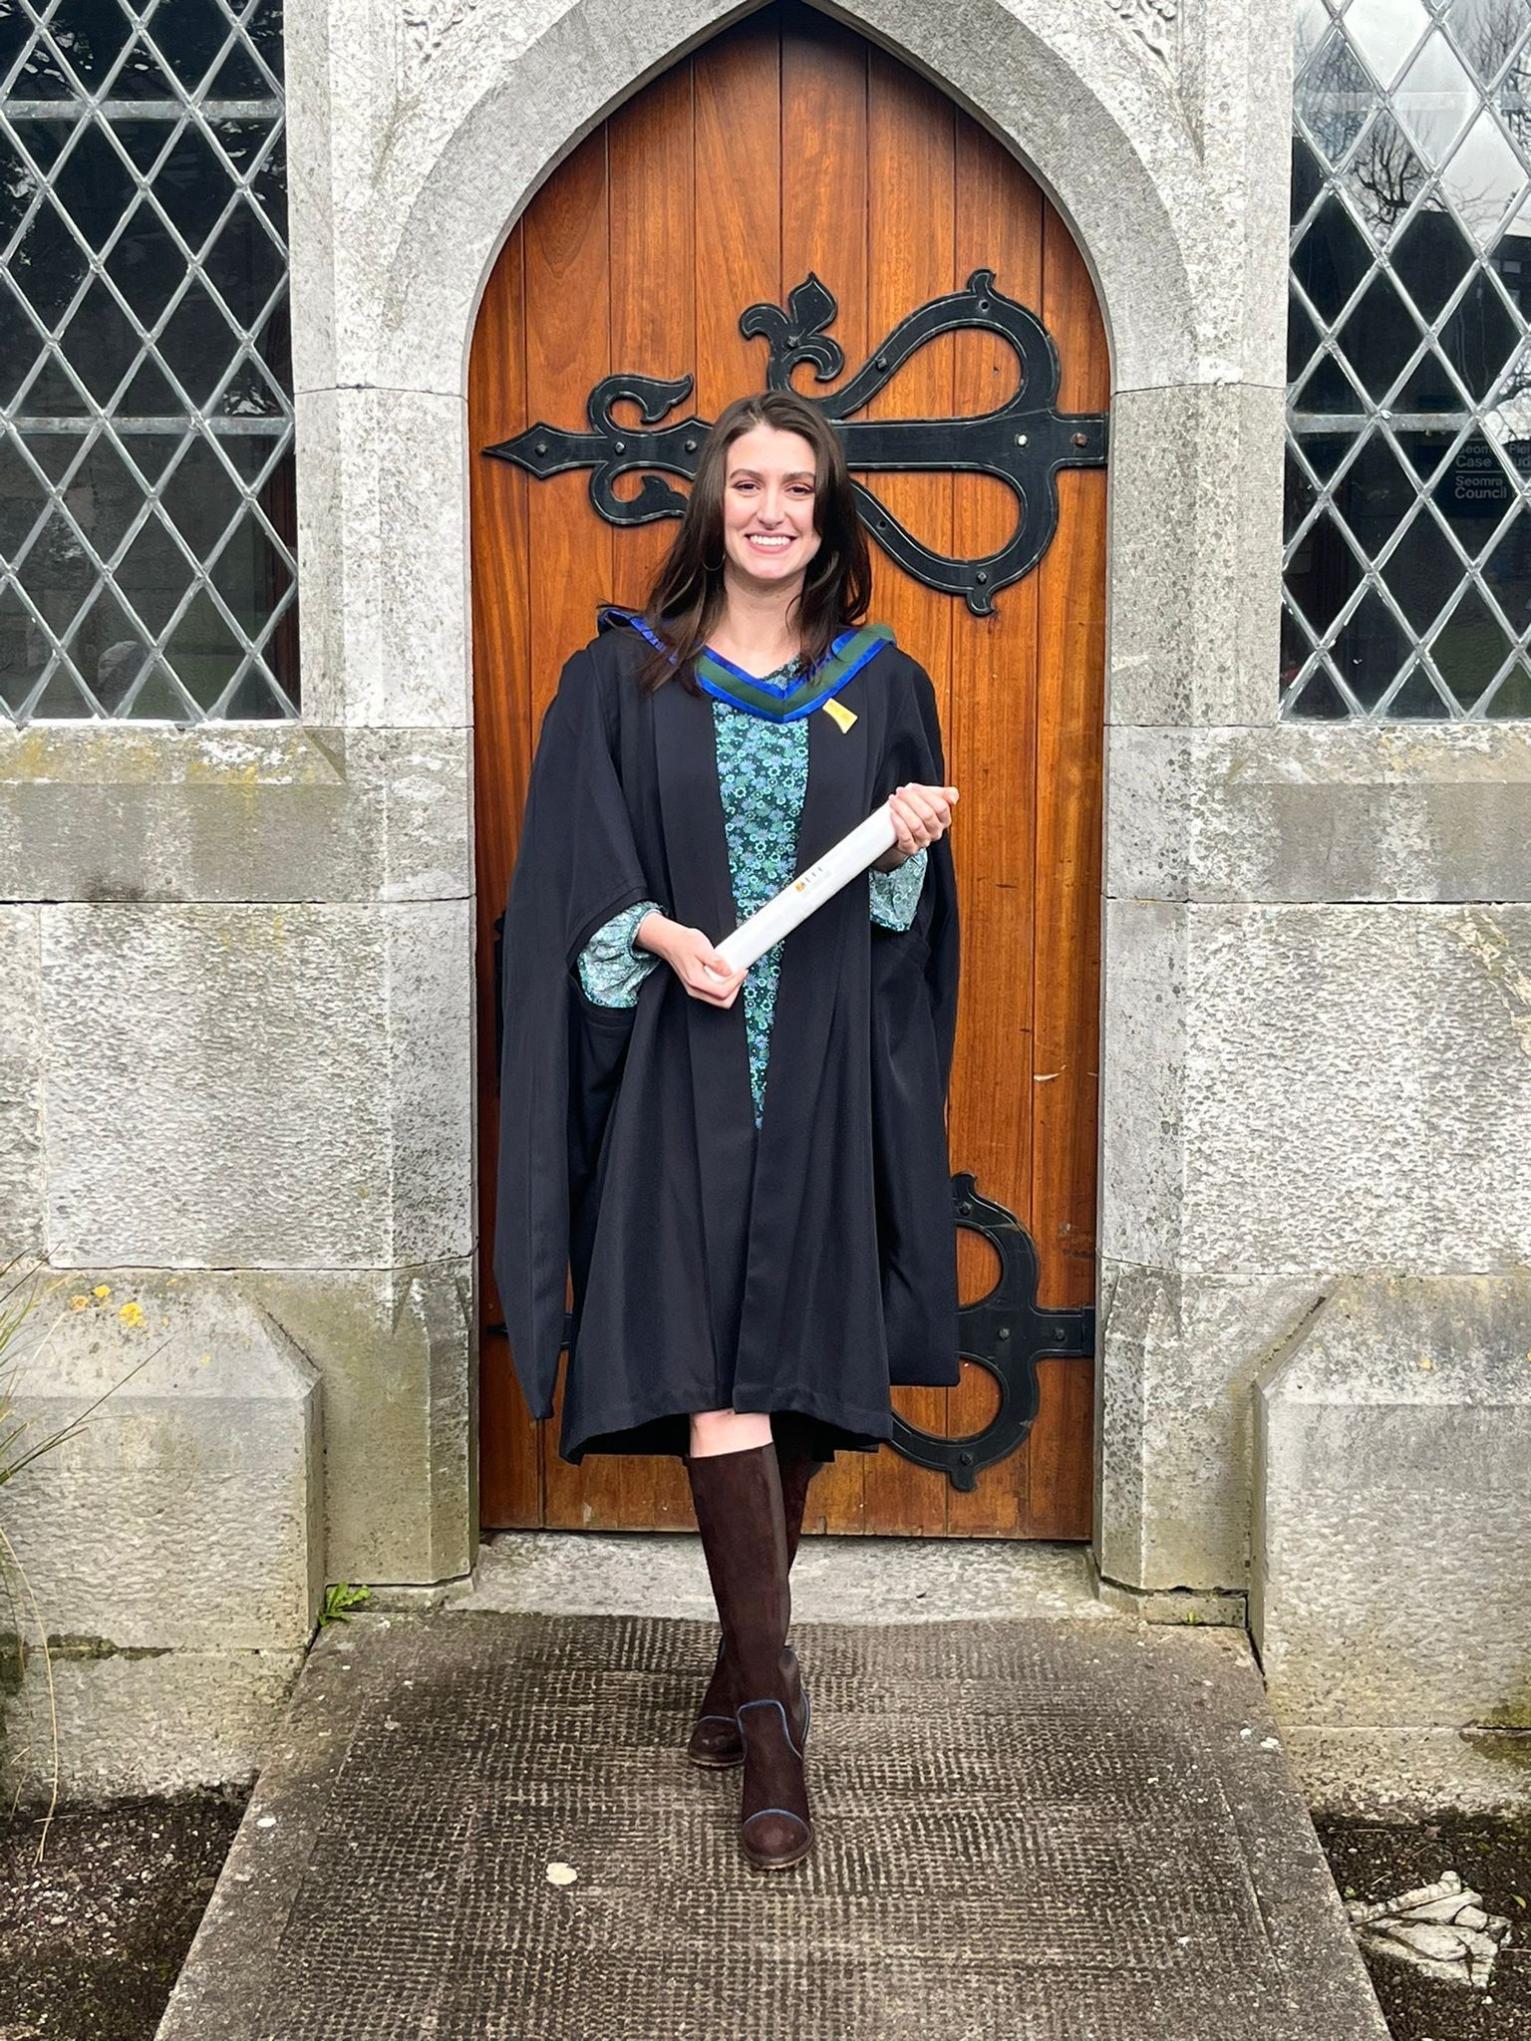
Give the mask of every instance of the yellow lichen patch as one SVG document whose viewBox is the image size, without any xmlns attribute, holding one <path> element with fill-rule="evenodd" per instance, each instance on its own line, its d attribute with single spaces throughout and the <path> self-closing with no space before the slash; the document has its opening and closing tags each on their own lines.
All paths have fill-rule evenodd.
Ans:
<svg viewBox="0 0 1531 2041">
<path fill-rule="evenodd" d="M 141 1326 L 144 1321 L 143 1307 L 135 1300 L 131 1300 L 119 1307 L 118 1316 L 123 1322 L 132 1327 Z"/>
<path fill-rule="evenodd" d="M 76 1311 L 86 1308 L 91 1300 L 85 1293 L 77 1293 L 68 1300 L 69 1308 Z"/>
<path fill-rule="evenodd" d="M 103 1284 L 97 1284 L 90 1294 L 103 1301 L 109 1297 L 111 1293 L 110 1286 Z"/>
</svg>

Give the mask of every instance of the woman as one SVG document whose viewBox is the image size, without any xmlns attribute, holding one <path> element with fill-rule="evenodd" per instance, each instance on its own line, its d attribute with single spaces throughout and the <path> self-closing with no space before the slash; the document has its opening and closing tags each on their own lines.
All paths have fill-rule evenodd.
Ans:
<svg viewBox="0 0 1531 2041">
<path fill-rule="evenodd" d="M 565 1265 L 574 1282 L 560 1454 L 576 1465 L 586 1451 L 678 1453 L 686 1466 L 723 1635 L 688 1753 L 700 1765 L 743 1764 L 740 1845 L 759 1869 L 801 1862 L 813 1844 L 802 1757 L 810 1706 L 787 1635 L 789 1574 L 811 1476 L 840 1449 L 872 1451 L 891 1434 L 890 1384 L 957 1382 L 955 1251 L 943 1116 L 957 1004 L 957 920 L 940 729 L 930 679 L 880 625 L 865 625 L 870 567 L 839 440 L 813 407 L 788 392 L 738 399 L 708 432 L 683 522 L 642 613 L 604 609 L 597 637 L 568 661 L 541 729 L 505 922 L 500 1164 L 494 1264 L 518 1376 L 534 1418 L 549 1417 L 565 1325 Z M 896 847 L 742 974 L 713 945 L 884 801 L 894 821 Z"/>
</svg>

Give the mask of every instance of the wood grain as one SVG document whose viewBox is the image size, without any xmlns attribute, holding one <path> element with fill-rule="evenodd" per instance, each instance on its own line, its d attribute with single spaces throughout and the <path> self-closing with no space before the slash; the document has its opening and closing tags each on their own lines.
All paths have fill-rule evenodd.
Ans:
<svg viewBox="0 0 1531 2041">
<path fill-rule="evenodd" d="M 848 27 L 795 0 L 781 0 L 693 51 L 592 132 L 539 191 L 507 239 L 481 305 L 470 366 L 474 604 L 480 1199 L 486 1325 L 501 1318 L 490 1271 L 498 1100 L 493 1050 L 492 926 L 504 905 L 537 730 L 565 657 L 592 634 L 598 601 L 641 602 L 676 528 L 672 521 L 615 531 L 591 511 L 585 471 L 538 483 L 476 451 L 536 421 L 582 426 L 590 386 L 613 369 L 696 380 L 691 407 L 706 419 L 765 379 L 765 344 L 739 334 L 739 314 L 817 274 L 836 297 L 844 369 L 822 385 L 802 370 L 795 385 L 815 397 L 852 374 L 903 315 L 988 266 L 1002 291 L 1039 312 L 1062 357 L 1064 409 L 1105 409 L 1110 397 L 1105 334 L 1084 264 L 1060 219 L 1018 162 L 934 87 Z M 1001 594 L 990 619 L 918 585 L 875 549 L 874 611 L 932 675 L 946 739 L 948 777 L 962 792 L 953 834 L 963 926 L 962 997 L 949 1118 L 952 1162 L 1023 1219 L 1039 1243 L 1044 1303 L 1086 1303 L 1093 1296 L 1106 475 L 1096 469 L 1060 477 L 1060 528 L 1037 570 Z M 1090 1530 L 1094 1364 L 1057 1359 L 1041 1363 L 1042 1410 L 1029 1442 L 964 1495 L 894 1452 L 846 1456 L 813 1487 L 807 1528 L 880 1534 L 1084 1538 Z M 577 1470 L 557 1457 L 558 1422 L 532 1427 L 512 1381 L 503 1335 L 484 1334 L 481 1367 L 481 1500 L 484 1525 L 683 1529 L 692 1523 L 684 1468 L 658 1456 L 589 1456 Z M 964 416 L 994 408 L 1016 388 L 1009 345 L 968 333 L 941 337 L 913 357 L 870 406 L 870 416 Z M 998 548 L 1014 526 L 1014 497 L 992 478 L 943 474 L 863 477 L 887 508 L 928 544 L 969 557 Z M 957 1389 L 894 1391 L 895 1406 L 922 1429 L 960 1435 L 987 1423 L 996 1395 L 985 1371 L 969 1365 Z M 998 1272 L 988 1244 L 959 1232 L 962 1297 L 981 1297 Z"/>
</svg>

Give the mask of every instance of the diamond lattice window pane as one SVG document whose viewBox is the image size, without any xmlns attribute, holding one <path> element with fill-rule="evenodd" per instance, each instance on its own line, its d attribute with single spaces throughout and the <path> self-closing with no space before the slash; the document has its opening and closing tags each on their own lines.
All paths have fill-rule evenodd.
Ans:
<svg viewBox="0 0 1531 2041">
<path fill-rule="evenodd" d="M 1387 435 L 1375 430 L 1334 489 L 1334 504 L 1365 557 L 1376 559 L 1405 517 L 1413 511 L 1418 500 L 1417 487 L 1400 462 Z"/>
<path fill-rule="evenodd" d="M 1422 510 L 1407 528 L 1399 544 L 1383 564 L 1383 581 L 1399 611 L 1417 634 L 1425 633 L 1466 577 L 1462 561 L 1443 529 L 1427 510 Z"/>
<path fill-rule="evenodd" d="M 1473 117 L 1480 101 L 1470 78 L 1444 34 L 1433 34 L 1409 67 L 1392 99 L 1399 119 L 1427 166 L 1438 170 Z"/>
<path fill-rule="evenodd" d="M 1423 337 L 1414 315 L 1407 310 L 1391 278 L 1380 272 L 1366 289 L 1340 331 L 1340 348 L 1365 391 L 1379 404 L 1419 348 Z"/>
<path fill-rule="evenodd" d="M 1510 640 L 1478 591 L 1470 587 L 1435 631 L 1429 649 L 1440 674 L 1464 708 L 1470 708 L 1498 674 L 1512 650 Z"/>
<path fill-rule="evenodd" d="M 1505 717 L 1531 705 L 1531 10 L 1520 0 L 1327 0 L 1323 8 L 1298 0 L 1296 33 L 1289 377 L 1286 592 L 1280 680 L 1282 716 Z"/>
<path fill-rule="evenodd" d="M 1513 515 L 1494 542 L 1480 569 L 1485 586 L 1496 602 L 1511 631 L 1522 640 L 1531 632 L 1531 513 L 1523 505 Z"/>
<path fill-rule="evenodd" d="M 1385 244 L 1426 183 L 1428 173 L 1392 113 L 1384 110 L 1373 119 L 1341 171 L 1340 182 L 1350 197 L 1354 209 L 1378 245 Z"/>
<path fill-rule="evenodd" d="M 1363 707 L 1371 708 L 1410 656 L 1410 638 L 1376 591 L 1369 590 L 1336 635 L 1332 655 L 1334 665 Z"/>
<path fill-rule="evenodd" d="M 1297 114 L 1307 129 L 1321 157 L 1331 165 L 1339 161 L 1363 127 L 1375 103 L 1375 89 L 1341 32 L 1333 28 L 1303 63 L 1301 45 L 1295 92 Z"/>
<path fill-rule="evenodd" d="M 290 338 L 285 291 L 286 184 L 282 129 L 280 0 L 165 0 L 131 11 L 117 0 L 4 0 L 0 24 L 0 248 L 7 258 L 0 279 L 0 531 L 6 540 L 0 591 L 0 708 L 14 720 L 105 715 L 194 721 L 211 716 L 293 716 L 297 708 L 295 546 Z"/>
<path fill-rule="evenodd" d="M 1422 0 L 1351 0 L 1344 22 L 1344 34 L 1384 91 L 1394 83 L 1406 62 L 1431 24 Z"/>
</svg>

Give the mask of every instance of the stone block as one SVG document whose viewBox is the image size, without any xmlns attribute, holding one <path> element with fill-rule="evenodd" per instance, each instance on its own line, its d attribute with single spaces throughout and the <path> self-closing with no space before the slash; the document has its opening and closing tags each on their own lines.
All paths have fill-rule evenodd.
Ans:
<svg viewBox="0 0 1531 2041">
<path fill-rule="evenodd" d="M 1215 1590 L 1238 1592 L 1247 1587 L 1251 1496 L 1251 1392 L 1253 1381 L 1317 1302 L 1318 1288 L 1308 1278 L 1252 1279 L 1234 1275 L 1179 1276 L 1133 1265 L 1110 1267 L 1099 1334 L 1099 1488 L 1096 1549 L 1102 1579 L 1136 1591 Z"/>
<path fill-rule="evenodd" d="M 1284 391 L 1261 386 L 1221 384 L 1117 392 L 1112 407 L 1109 555 L 1111 562 L 1108 716 L 1113 725 L 1264 725 L 1275 720 L 1281 568 L 1280 488 Z"/>
<path fill-rule="evenodd" d="M 306 704 L 312 685 L 315 714 L 347 726 L 464 728 L 472 722 L 466 419 L 465 399 L 428 390 L 391 387 L 298 393 L 295 408 L 299 449 L 298 532 L 305 598 L 300 628 Z M 464 346 L 459 328 L 452 346 L 459 357 Z"/>
<path fill-rule="evenodd" d="M 0 727 L 0 893 L 16 898 L 92 902 L 201 901 L 350 901 L 461 898 L 473 890 L 469 816 L 469 732 L 463 728 L 321 730 L 309 722 L 263 725 L 210 723 L 181 729 L 112 723 L 38 724 L 23 730 Z"/>
<path fill-rule="evenodd" d="M 38 908 L 31 906 L 0 906 L 0 1266 L 15 1256 L 37 1253 L 42 1248 L 45 1195 L 43 1136 L 43 1066 L 40 1021 L 41 987 Z"/>
<path fill-rule="evenodd" d="M 297 1649 L 307 1643 L 324 1582 L 320 1392 L 316 1371 L 275 1321 L 228 1287 L 173 1273 L 73 1272 L 62 1278 L 40 1269 L 24 1290 L 34 1304 L 5 1354 L 15 1417 L 27 1426 L 24 1449 L 69 1426 L 68 1436 L 28 1463 L 3 1489 L 8 1533 L 50 1632 L 98 1641 L 105 1648 Z"/>
<path fill-rule="evenodd" d="M 324 1576 L 320 1387 L 314 1371 L 274 1321 L 231 1291 L 172 1274 L 54 1278 L 40 1271 L 23 1292 L 33 1303 L 5 1354 L 16 1448 L 25 1453 L 63 1432 L 3 1486 L 10 1616 L 4 1626 L 0 1750 L 7 1787 L 31 1799 L 51 1788 L 54 1757 L 51 1713 L 57 1709 L 59 1779 L 65 1793 L 108 1794 L 246 1778 L 302 1660 L 322 1603 Z M 23 1669 L 16 1648 L 18 1622 L 29 1649 Z"/>
<path fill-rule="evenodd" d="M 417 1267 L 371 1270 L 272 1270 L 248 1272 L 238 1278 L 241 1291 L 286 1331 L 324 1379 L 327 1576 L 331 1581 L 432 1584 L 471 1573 L 479 1533 L 475 1439 L 477 1375 L 472 1339 L 475 1305 L 473 1261 L 469 1258 Z"/>
<path fill-rule="evenodd" d="M 1186 907 L 1186 1050 L 1182 1104 L 1185 1155 L 1179 1255 L 1184 1269 L 1284 1273 L 1441 1268 L 1490 1272 L 1531 1262 L 1531 908 L 1400 904 L 1376 906 L 1200 906 Z M 1120 1226 L 1110 1251 L 1123 1253 Z"/>
<path fill-rule="evenodd" d="M 472 1242 L 470 902 L 463 900 L 358 906 L 344 904 L 51 906 L 43 910 L 50 1247 L 55 1265 L 370 1266 L 468 1251 Z"/>
<path fill-rule="evenodd" d="M 1105 1262 L 1171 1267 L 1178 1261 L 1183 1216 L 1185 1156 L 1183 1102 L 1191 1015 L 1187 1002 L 1188 911 L 1184 906 L 1150 900 L 1108 900 L 1103 903 L 1103 974 L 1108 993 L 1102 1012 L 1101 1117 L 1101 1257 Z"/>
<path fill-rule="evenodd" d="M 1359 721 L 1334 726 L 1287 721 L 1262 729 L 1112 728 L 1108 734 L 1107 892 L 1167 900 L 1290 902 L 1531 901 L 1531 731 L 1515 723 L 1375 724 Z"/>
<path fill-rule="evenodd" d="M 1256 1384 L 1256 1552 L 1250 1618 L 1273 1706 L 1284 1721 L 1316 1728 L 1531 1727 L 1531 1269 L 1491 1275 L 1414 1277 L 1376 1274 L 1343 1280 Z"/>
<path fill-rule="evenodd" d="M 306 1659 L 303 1651 L 100 1650 L 68 1641 L 52 1652 L 51 1705 L 57 1716 L 57 1784 L 61 1799 L 91 1801 L 226 1785 L 249 1785 L 261 1769 L 284 1720 L 286 1706 Z M 0 1766 L 8 1790 L 30 1808 L 46 1808 L 54 1786 L 54 1748 L 48 1687 L 40 1657 L 32 1658 L 23 1692 L 8 1694 L 0 1722 Z"/>
</svg>

